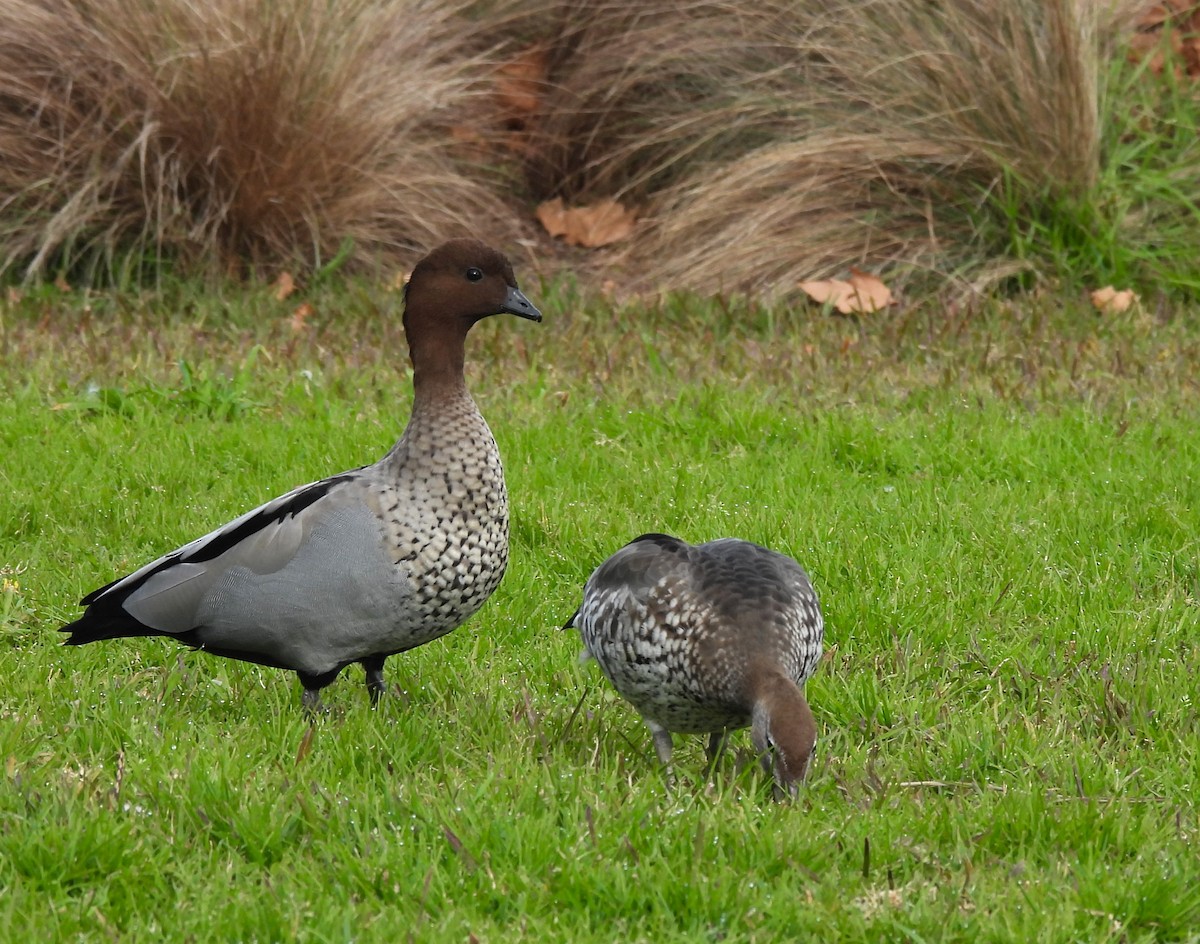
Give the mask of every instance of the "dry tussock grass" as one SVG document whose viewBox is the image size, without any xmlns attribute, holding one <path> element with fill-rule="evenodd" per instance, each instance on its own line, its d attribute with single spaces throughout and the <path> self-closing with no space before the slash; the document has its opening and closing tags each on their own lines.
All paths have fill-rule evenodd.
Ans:
<svg viewBox="0 0 1200 944">
<path fill-rule="evenodd" d="M 1112 45 L 1133 4 L 1100 0 L 944 0 L 935 4 L 883 0 L 764 0 L 760 3 L 550 0 L 514 0 L 505 7 L 547 49 L 548 88 L 526 162 L 536 195 L 581 199 L 608 196 L 650 201 L 651 221 L 624 257 L 646 288 L 787 290 L 799 279 L 824 277 L 852 265 L 896 265 L 962 276 L 978 286 L 1015 271 L 1022 263 L 1006 257 L 980 222 L 1007 202 L 1083 200 L 1100 169 L 1100 99 Z"/>
<path fill-rule="evenodd" d="M 482 60 L 462 53 L 469 26 L 452 2 L 353 0 L 332 5 L 321 0 L 206 0 L 0 0 L 0 267 L 36 275 L 54 267 L 134 264 L 168 259 L 190 269 L 236 270 L 274 265 L 320 267 L 351 239 L 359 262 L 411 252 L 468 229 L 494 239 L 511 238 L 517 225 L 493 186 L 455 162 L 450 127 L 478 96 Z"/>
<path fill-rule="evenodd" d="M 730 94 L 737 84 L 764 65 L 753 38 L 765 34 L 763 13 L 750 3 L 740 5 L 712 0 L 498 0 L 496 12 L 502 29 L 545 53 L 545 77 L 539 109 L 532 118 L 524 155 L 525 175 L 533 196 L 540 198 L 559 196 L 575 202 L 603 196 L 637 200 L 679 178 L 690 165 L 744 151 L 767 133 L 771 110 L 750 121 L 747 101 Z"/>
<path fill-rule="evenodd" d="M 774 60 L 773 68 L 743 78 L 736 91 L 749 116 L 762 115 L 772 102 L 771 142 L 731 161 L 691 167 L 688 177 L 659 196 L 656 222 L 631 250 L 630 259 L 653 260 L 647 283 L 712 290 L 788 291 L 799 279 L 825 277 L 854 264 L 870 267 L 893 264 L 968 277 L 977 285 L 1011 272 L 1020 262 L 997 256 L 997 246 L 981 246 L 978 219 L 1006 200 L 1070 200 L 1084 196 L 1099 171 L 1099 109 L 1106 58 L 1126 11 L 1095 0 L 945 0 L 939 3 L 898 3 L 891 0 L 804 0 L 772 3 L 774 37 L 760 35 L 757 58 Z"/>
<path fill-rule="evenodd" d="M 621 255 L 599 257 L 606 264 L 625 264 L 645 289 L 747 290 L 770 295 L 856 265 L 930 271 L 980 287 L 1029 263 L 1006 257 L 1004 206 L 1086 200 L 1102 163 L 1100 103 L 1113 41 L 1133 0 L 940 0 L 934 3 L 887 0 L 492 0 L 472 4 L 426 0 L 210 0 L 0 0 L 0 269 L 38 274 L 54 266 L 175 262 L 222 271 L 325 264 L 349 238 L 363 262 L 411 252 L 466 229 L 503 244 L 524 230 L 509 206 L 524 197 L 623 198 L 645 209 L 640 233 Z M 492 85 L 496 66 L 533 42 L 546 53 L 544 83 L 515 152 L 492 142 L 505 120 Z M 527 181 L 522 195 L 501 174 L 516 171 Z M 488 171 L 461 162 L 468 146 Z"/>
</svg>

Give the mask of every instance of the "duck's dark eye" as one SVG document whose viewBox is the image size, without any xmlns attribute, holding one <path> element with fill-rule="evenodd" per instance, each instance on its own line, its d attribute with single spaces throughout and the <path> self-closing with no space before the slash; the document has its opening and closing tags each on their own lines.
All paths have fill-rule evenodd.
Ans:
<svg viewBox="0 0 1200 944">
<path fill-rule="evenodd" d="M 469 281 L 476 282 L 481 281 L 484 275 L 481 269 L 475 267 L 471 267 L 466 270 L 466 276 Z"/>
</svg>

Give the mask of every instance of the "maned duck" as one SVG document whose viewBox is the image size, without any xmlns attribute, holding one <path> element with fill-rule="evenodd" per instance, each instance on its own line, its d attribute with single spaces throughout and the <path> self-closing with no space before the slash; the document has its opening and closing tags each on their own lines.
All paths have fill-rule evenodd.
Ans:
<svg viewBox="0 0 1200 944">
<path fill-rule="evenodd" d="M 303 705 L 315 710 L 321 693 L 349 663 L 362 663 L 373 704 L 385 689 L 383 670 L 385 659 L 449 633 L 477 611 L 499 583 L 507 565 L 509 521 L 506 489 L 497 444 L 463 381 L 465 339 L 473 323 L 502 311 L 540 322 L 541 315 L 519 289 L 506 256 L 474 240 L 455 240 L 438 247 L 419 262 L 405 288 L 403 324 L 413 366 L 414 397 L 410 421 L 396 445 L 378 462 L 297 488 L 84 597 L 85 614 L 61 630 L 70 633 L 67 646 L 120 637 L 166 636 L 216 655 L 296 671 L 303 686 Z"/>
<path fill-rule="evenodd" d="M 725 538 L 694 546 L 668 535 L 651 533 L 638 537 L 601 564 L 586 582 L 582 604 L 564 628 L 579 628 L 586 649 L 621 696 L 638 710 L 651 731 L 660 762 L 670 765 L 673 733 L 710 733 L 708 754 L 715 761 L 728 730 L 751 726 L 751 739 L 778 791 L 793 793 L 807 772 L 816 747 L 817 727 L 801 688 L 822 657 L 823 621 L 818 600 L 805 572 L 793 559 L 747 541 Z"/>
</svg>

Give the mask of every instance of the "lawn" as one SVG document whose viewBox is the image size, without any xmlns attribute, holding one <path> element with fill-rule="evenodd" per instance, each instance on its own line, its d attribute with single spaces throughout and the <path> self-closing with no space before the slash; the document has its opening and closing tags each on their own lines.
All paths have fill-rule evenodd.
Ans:
<svg viewBox="0 0 1200 944">
<path fill-rule="evenodd" d="M 193 653 L 165 640 L 127 640 L 63 650 L 57 631 L 85 592 L 299 483 L 376 459 L 403 429 L 411 396 L 396 293 L 357 282 L 314 289 L 307 318 L 263 288 L 86 294 L 44 287 L 0 303 L 0 759 L 0 925 L 11 940 L 314 941 L 1200 941 L 1200 861 L 1195 791 L 1200 762 L 1200 324 L 1185 310 L 1098 316 L 1067 293 L 953 309 L 926 302 L 856 322 L 787 303 L 766 309 L 687 297 L 619 306 L 557 284 L 523 286 L 547 316 L 542 326 L 497 317 L 469 340 L 469 380 L 504 454 L 513 510 L 511 569 L 493 599 L 461 631 L 388 662 L 394 696 L 372 711 L 356 666 L 324 694 L 331 713 L 310 727 L 294 675 Z M 668 792 L 646 729 L 561 631 L 593 566 L 647 529 L 699 540 L 733 534 L 791 553 L 809 570 L 827 613 L 827 657 L 806 690 L 822 731 L 816 768 L 795 804 L 780 805 L 743 749 L 707 775 L 701 738 L 677 738 L 677 788 Z"/>
</svg>

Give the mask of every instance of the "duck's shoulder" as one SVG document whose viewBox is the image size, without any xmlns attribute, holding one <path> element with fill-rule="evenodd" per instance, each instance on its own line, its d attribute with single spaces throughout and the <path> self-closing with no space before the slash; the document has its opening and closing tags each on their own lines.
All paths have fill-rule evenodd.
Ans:
<svg viewBox="0 0 1200 944">
<path fill-rule="evenodd" d="M 692 546 L 677 538 L 662 533 L 647 533 L 636 538 L 609 557 L 597 568 L 588 581 L 588 593 L 609 593 L 619 591 L 638 594 L 648 591 L 669 577 L 682 577 L 691 566 Z"/>
</svg>

